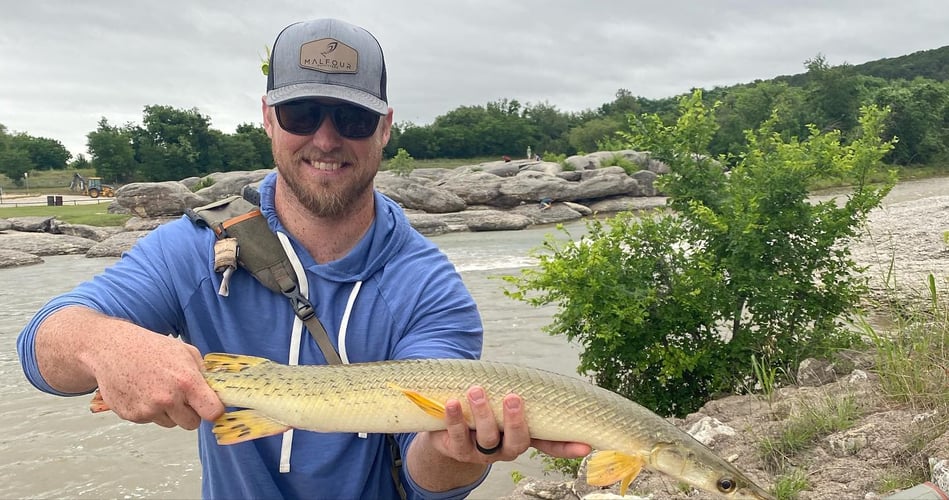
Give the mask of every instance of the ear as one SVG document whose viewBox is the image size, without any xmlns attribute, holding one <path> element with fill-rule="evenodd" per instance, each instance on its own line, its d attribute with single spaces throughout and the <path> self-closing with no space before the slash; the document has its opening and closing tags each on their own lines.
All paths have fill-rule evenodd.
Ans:
<svg viewBox="0 0 949 500">
<path fill-rule="evenodd" d="M 382 147 L 385 147 L 388 143 L 390 139 L 391 135 L 391 129 L 393 122 L 393 110 L 390 106 L 386 115 L 382 119 L 380 125 L 382 129 L 382 134 L 380 138 Z"/>
<path fill-rule="evenodd" d="M 274 109 L 266 104 L 266 96 L 261 96 L 262 109 L 263 127 L 269 138 L 273 138 L 273 128 L 276 124 L 276 118 L 274 114 Z"/>
</svg>

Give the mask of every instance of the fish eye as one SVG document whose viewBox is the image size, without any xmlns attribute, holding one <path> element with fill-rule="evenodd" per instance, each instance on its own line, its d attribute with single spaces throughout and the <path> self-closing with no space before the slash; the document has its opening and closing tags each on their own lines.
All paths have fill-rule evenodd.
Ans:
<svg viewBox="0 0 949 500">
<path fill-rule="evenodd" d="M 723 477 L 718 480 L 717 485 L 718 490 L 723 493 L 729 493 L 733 492 L 736 488 L 737 484 L 734 480 L 728 477 Z"/>
</svg>

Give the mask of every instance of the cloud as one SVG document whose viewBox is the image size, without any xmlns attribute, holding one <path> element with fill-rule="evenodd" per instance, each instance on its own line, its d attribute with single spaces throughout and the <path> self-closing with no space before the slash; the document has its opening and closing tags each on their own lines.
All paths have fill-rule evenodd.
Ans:
<svg viewBox="0 0 949 500">
<path fill-rule="evenodd" d="M 678 95 L 694 87 L 708 88 L 803 72 L 804 62 L 821 52 L 831 64 L 858 63 L 949 45 L 949 13 L 940 0 L 908 0 L 895 4 L 878 0 L 768 2 L 667 0 L 661 3 L 612 0 L 580 3 L 557 0 L 406 1 L 359 0 L 319 5 L 279 0 L 264 4 L 242 0 L 227 2 L 196 2 L 177 0 L 150 2 L 47 0 L 7 4 L 0 22 L 0 122 L 12 130 L 60 140 L 74 153 L 85 151 L 85 136 L 103 116 L 113 124 L 140 122 L 143 106 L 154 104 L 201 110 L 217 129 L 231 133 L 239 123 L 260 123 L 260 98 L 266 82 L 259 70 L 260 58 L 280 29 L 294 21 L 318 17 L 337 17 L 364 26 L 378 37 L 386 54 L 389 77 L 389 97 L 397 120 L 425 124 L 461 105 L 479 105 L 504 98 L 536 103 L 547 102 L 566 112 L 592 109 L 612 100 L 618 88 L 652 99 Z"/>
</svg>

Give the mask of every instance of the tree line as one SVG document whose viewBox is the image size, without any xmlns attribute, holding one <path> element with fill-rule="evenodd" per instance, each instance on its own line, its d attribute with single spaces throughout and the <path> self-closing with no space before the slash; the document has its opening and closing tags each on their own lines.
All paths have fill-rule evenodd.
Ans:
<svg viewBox="0 0 949 500">
<path fill-rule="evenodd" d="M 883 134 L 899 139 L 884 161 L 897 165 L 928 165 L 949 162 L 949 55 L 949 47 L 855 66 L 848 64 L 831 66 L 821 54 L 805 62 L 806 73 L 703 91 L 705 100 L 716 107 L 717 128 L 709 144 L 711 154 L 738 157 L 745 142 L 745 134 L 773 117 L 773 132 L 786 137 L 805 137 L 811 125 L 822 131 L 839 130 L 845 138 L 856 132 L 860 108 L 867 104 L 890 108 Z M 114 125 L 102 117 L 96 129 L 87 134 L 87 154 L 73 158 L 58 140 L 10 132 L 0 123 L 0 173 L 22 183 L 24 171 L 94 166 L 97 175 L 116 182 L 175 180 L 220 171 L 251 170 L 273 166 L 269 141 L 260 124 L 241 124 L 232 135 L 210 128 L 210 118 L 197 110 L 151 105 L 144 108 L 141 124 Z M 670 123 L 676 119 L 678 96 L 661 99 L 640 98 L 627 89 L 619 89 L 611 102 L 581 112 L 566 112 L 547 102 L 525 104 L 515 99 L 502 99 L 478 106 L 461 106 L 438 117 L 428 126 L 405 122 L 395 124 L 385 155 L 392 159 L 401 148 L 414 158 L 523 157 L 529 148 L 536 154 L 556 156 L 590 152 L 615 146 L 618 133 L 644 114 L 655 115 Z"/>
</svg>

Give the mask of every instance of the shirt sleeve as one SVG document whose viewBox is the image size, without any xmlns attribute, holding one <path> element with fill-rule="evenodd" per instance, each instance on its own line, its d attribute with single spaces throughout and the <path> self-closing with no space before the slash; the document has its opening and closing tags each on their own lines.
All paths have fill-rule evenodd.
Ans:
<svg viewBox="0 0 949 500">
<path fill-rule="evenodd" d="M 210 231 L 201 231 L 184 218 L 164 225 L 149 233 L 114 264 L 92 279 L 82 283 L 72 290 L 53 298 L 40 309 L 21 331 L 17 343 L 17 350 L 24 373 L 31 384 L 41 391 L 58 395 L 71 395 L 54 390 L 43 378 L 36 363 L 35 344 L 36 332 L 42 322 L 56 311 L 71 306 L 83 306 L 110 316 L 128 320 L 147 329 L 165 334 L 180 335 L 184 332 L 180 297 L 209 274 L 198 270 L 207 266 L 208 256 L 201 257 L 202 240 L 213 235 Z M 195 249 L 194 258 L 170 257 L 166 250 L 171 249 L 178 251 L 190 245 Z"/>
</svg>

